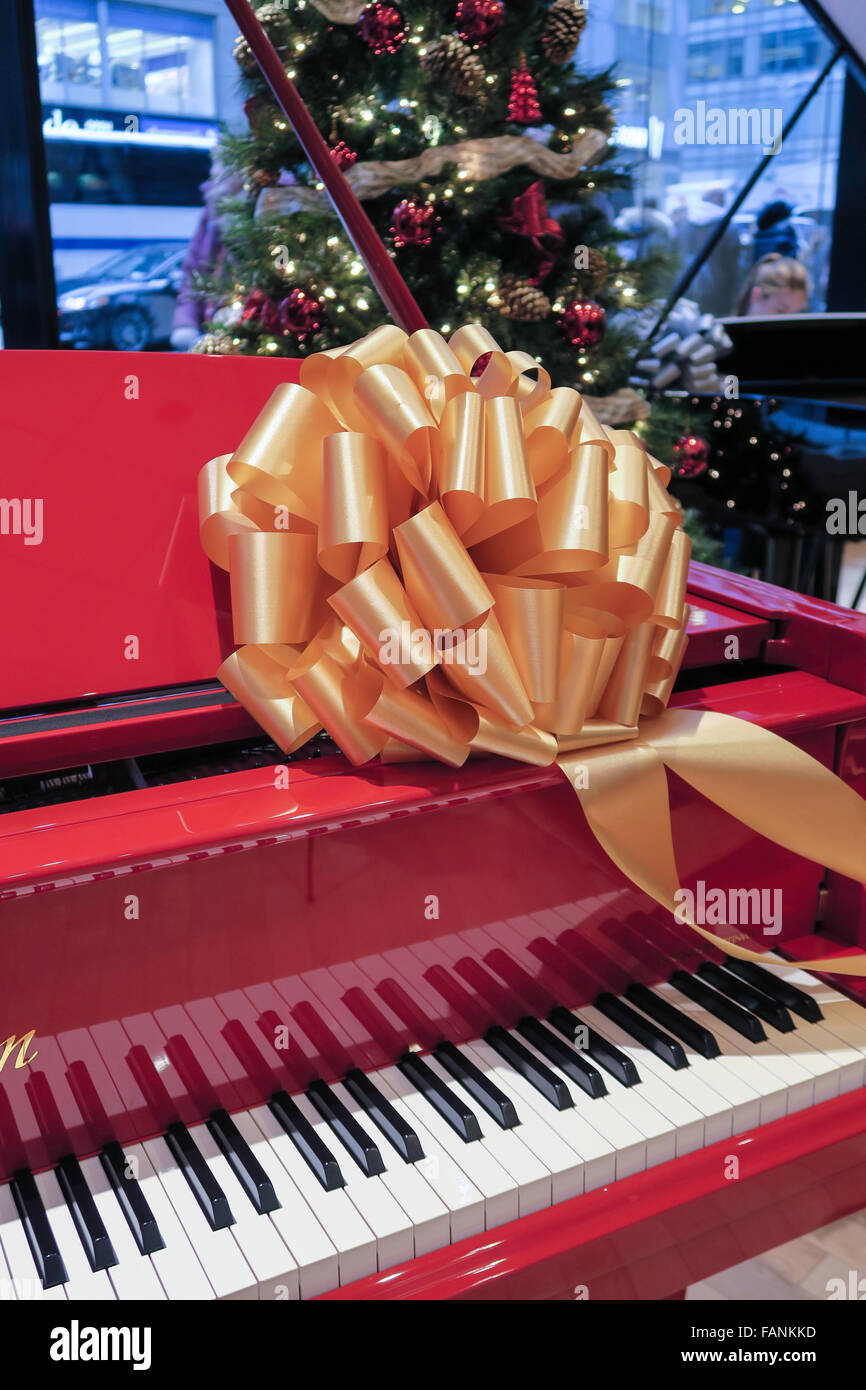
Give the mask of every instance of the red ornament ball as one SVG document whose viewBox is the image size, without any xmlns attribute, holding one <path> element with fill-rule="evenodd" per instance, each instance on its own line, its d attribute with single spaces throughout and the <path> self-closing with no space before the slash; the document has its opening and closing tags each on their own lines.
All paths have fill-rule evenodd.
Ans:
<svg viewBox="0 0 866 1390">
<path fill-rule="evenodd" d="M 487 352 L 480 355 L 476 360 L 470 372 L 470 377 L 475 378 L 480 377 L 486 369 L 490 361 L 492 354 L 491 352 Z"/>
<path fill-rule="evenodd" d="M 357 159 L 357 153 L 348 146 L 345 142 L 341 140 L 335 145 L 331 147 L 330 152 L 332 157 L 338 168 L 342 171 L 352 167 Z"/>
<path fill-rule="evenodd" d="M 376 1 L 365 7 L 359 21 L 360 35 L 375 55 L 393 54 L 402 46 L 406 39 L 406 26 L 402 11 L 396 6 Z"/>
<path fill-rule="evenodd" d="M 293 334 L 300 342 L 309 334 L 317 331 L 323 326 L 325 319 L 325 311 L 321 301 L 297 286 L 279 304 L 279 319 L 281 331 L 285 334 Z"/>
<path fill-rule="evenodd" d="M 604 309 L 594 301 L 574 300 L 559 314 L 559 325 L 569 343 L 574 347 L 580 349 L 588 349 L 597 346 L 603 338 L 606 327 L 606 315 Z"/>
<path fill-rule="evenodd" d="M 394 209 L 390 228 L 395 247 L 400 248 L 410 245 L 418 247 L 428 247 L 432 242 L 434 234 L 439 229 L 440 221 L 432 204 L 403 199 Z"/>
<path fill-rule="evenodd" d="M 690 433 L 680 437 L 673 445 L 673 454 L 674 462 L 672 471 L 674 476 L 685 479 L 691 479 L 699 476 L 707 470 L 709 458 L 709 443 L 701 437 Z"/>
<path fill-rule="evenodd" d="M 457 7 L 456 22 L 457 32 L 462 39 L 472 45 L 485 46 L 501 31 L 504 21 L 504 7 L 500 0 L 461 0 Z"/>
</svg>

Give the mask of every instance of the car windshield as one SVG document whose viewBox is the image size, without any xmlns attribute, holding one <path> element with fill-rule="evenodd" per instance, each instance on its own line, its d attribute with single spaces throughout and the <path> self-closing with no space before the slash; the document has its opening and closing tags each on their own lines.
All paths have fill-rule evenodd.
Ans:
<svg viewBox="0 0 866 1390">
<path fill-rule="evenodd" d="M 166 273 L 180 256 L 179 251 L 164 244 L 141 246 L 113 257 L 94 268 L 93 275 L 94 280 L 119 279 L 146 280 L 161 272 Z"/>
</svg>

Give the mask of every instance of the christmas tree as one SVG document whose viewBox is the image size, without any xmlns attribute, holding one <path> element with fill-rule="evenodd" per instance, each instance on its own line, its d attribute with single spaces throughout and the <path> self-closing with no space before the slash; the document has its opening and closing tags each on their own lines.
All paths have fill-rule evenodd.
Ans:
<svg viewBox="0 0 866 1390">
<path fill-rule="evenodd" d="M 656 288 L 653 263 L 624 260 L 609 218 L 611 189 L 628 187 L 628 171 L 616 166 L 612 145 L 611 72 L 583 76 L 574 60 L 588 17 L 582 0 L 460 0 L 460 4 L 360 4 L 355 0 L 271 0 L 255 9 L 313 116 L 430 323 L 445 334 L 470 320 L 485 324 L 505 350 L 519 347 L 539 357 L 555 380 L 599 397 L 626 386 L 635 345 L 630 319 Z M 220 157 L 242 180 L 242 194 L 223 207 L 222 234 L 226 249 L 219 278 L 207 286 L 219 307 L 198 350 L 296 356 L 353 341 L 384 320 L 384 310 L 296 139 L 267 88 L 245 39 L 239 36 L 235 51 L 245 89 L 249 134 L 225 139 Z"/>
</svg>

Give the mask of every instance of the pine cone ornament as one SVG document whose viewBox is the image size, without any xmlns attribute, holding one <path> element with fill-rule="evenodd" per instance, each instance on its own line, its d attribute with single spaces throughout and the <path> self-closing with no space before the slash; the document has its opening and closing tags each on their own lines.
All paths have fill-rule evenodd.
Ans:
<svg viewBox="0 0 866 1390">
<path fill-rule="evenodd" d="M 256 10 L 256 16 L 278 51 L 285 47 L 291 34 L 291 21 L 287 10 L 281 3 L 266 3 Z M 235 42 L 233 53 L 236 61 L 243 70 L 251 73 L 257 71 L 258 64 L 245 38 L 240 34 Z"/>
<path fill-rule="evenodd" d="M 260 190 L 267 187 L 275 186 L 279 180 L 279 174 L 269 171 L 261 169 L 254 169 L 247 174 L 246 181 L 246 186 L 251 190 Z"/>
<path fill-rule="evenodd" d="M 500 313 L 519 322 L 536 322 L 545 318 L 550 310 L 550 300 L 541 290 L 516 276 L 507 274 L 501 281 L 497 291 Z"/>
<path fill-rule="evenodd" d="M 588 295 L 596 293 L 603 287 L 607 280 L 608 274 L 608 265 L 602 253 L 595 248 L 586 248 L 585 257 L 579 262 L 575 256 L 578 281 L 582 290 Z"/>
<path fill-rule="evenodd" d="M 477 95 L 484 83 L 485 71 L 481 62 L 474 52 L 456 36 L 449 35 L 428 45 L 426 54 L 420 60 L 424 70 L 434 81 L 447 83 L 457 95 L 469 97 Z"/>
<path fill-rule="evenodd" d="M 547 13 L 542 32 L 542 47 L 547 58 L 555 64 L 562 65 L 568 62 L 574 55 L 587 21 L 586 9 L 582 0 L 556 0 Z"/>
</svg>

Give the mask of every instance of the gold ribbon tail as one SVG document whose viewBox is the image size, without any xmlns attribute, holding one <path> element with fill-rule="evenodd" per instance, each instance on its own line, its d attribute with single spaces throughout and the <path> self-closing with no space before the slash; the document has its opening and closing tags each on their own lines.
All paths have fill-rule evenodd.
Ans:
<svg viewBox="0 0 866 1390">
<path fill-rule="evenodd" d="M 753 830 L 789 850 L 858 881 L 862 881 L 866 840 L 866 801 L 813 758 L 770 731 L 740 719 L 711 711 L 672 710 L 643 725 L 637 742 L 559 754 L 557 762 L 575 790 L 591 830 L 610 858 L 635 885 L 726 954 L 767 965 L 778 965 L 778 959 L 735 944 L 690 920 L 676 896 L 681 891 L 675 856 L 666 770 L 670 768 L 709 800 Z M 866 953 L 798 961 L 802 969 L 866 977 Z"/>
</svg>

